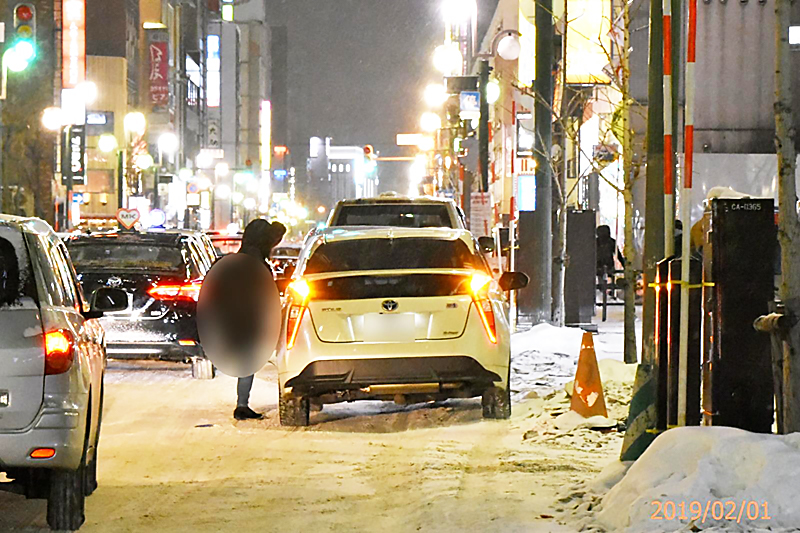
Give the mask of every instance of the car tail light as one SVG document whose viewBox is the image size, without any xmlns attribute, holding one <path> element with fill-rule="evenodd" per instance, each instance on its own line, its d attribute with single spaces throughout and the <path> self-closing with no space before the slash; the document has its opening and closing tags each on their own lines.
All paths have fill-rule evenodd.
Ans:
<svg viewBox="0 0 800 533">
<path fill-rule="evenodd" d="M 483 274 L 475 273 L 470 280 L 470 290 L 472 298 L 478 312 L 487 335 L 489 339 L 493 344 L 497 343 L 496 323 L 491 301 L 488 294 L 490 285 L 492 278 Z"/>
<path fill-rule="evenodd" d="M 193 281 L 182 284 L 165 284 L 161 285 L 157 284 L 150 288 L 147 292 L 149 296 L 156 300 L 167 301 L 181 300 L 198 302 L 200 290 L 202 285 L 200 281 Z"/>
<path fill-rule="evenodd" d="M 55 449 L 51 448 L 36 448 L 30 453 L 30 457 L 34 459 L 44 459 L 51 458 L 55 456 Z"/>
<path fill-rule="evenodd" d="M 55 330 L 45 334 L 45 375 L 51 375 L 60 374 L 68 371 L 72 364 L 73 360 L 73 337 L 70 331 L 64 330 Z"/>
<path fill-rule="evenodd" d="M 292 349 L 295 343 L 301 322 L 307 308 L 308 299 L 310 299 L 311 289 L 306 280 L 298 279 L 288 285 L 289 293 L 291 301 L 287 319 L 287 349 Z"/>
</svg>

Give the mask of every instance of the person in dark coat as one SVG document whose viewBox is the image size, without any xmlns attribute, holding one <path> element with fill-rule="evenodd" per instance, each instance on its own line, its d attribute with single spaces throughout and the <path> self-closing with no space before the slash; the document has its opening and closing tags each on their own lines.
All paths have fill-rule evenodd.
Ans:
<svg viewBox="0 0 800 533">
<path fill-rule="evenodd" d="M 248 255 L 260 260 L 269 271 L 271 276 L 275 276 L 267 260 L 273 248 L 279 244 L 286 232 L 286 227 L 278 222 L 269 222 L 263 219 L 256 219 L 248 224 L 244 231 L 241 246 L 238 253 Z M 237 389 L 237 406 L 234 412 L 234 418 L 238 420 L 253 419 L 262 419 L 263 415 L 252 410 L 249 406 L 249 399 L 254 378 L 254 374 L 249 376 L 238 378 Z"/>
<path fill-rule="evenodd" d="M 624 266 L 625 260 L 621 253 L 617 247 L 615 239 L 611 237 L 610 227 L 606 225 L 597 226 L 596 235 L 596 261 L 597 275 L 601 277 L 606 274 L 612 275 L 616 269 L 614 259 L 617 258 L 620 263 Z"/>
</svg>

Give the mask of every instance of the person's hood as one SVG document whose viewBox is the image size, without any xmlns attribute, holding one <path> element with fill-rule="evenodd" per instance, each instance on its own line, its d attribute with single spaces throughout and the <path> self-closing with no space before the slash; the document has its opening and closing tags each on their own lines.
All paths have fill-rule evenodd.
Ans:
<svg viewBox="0 0 800 533">
<path fill-rule="evenodd" d="M 244 231 L 240 253 L 244 253 L 258 258 L 262 260 L 267 260 L 273 247 L 280 243 L 286 231 L 285 225 L 276 222 L 271 223 L 263 219 L 256 219 L 248 224 Z"/>
</svg>

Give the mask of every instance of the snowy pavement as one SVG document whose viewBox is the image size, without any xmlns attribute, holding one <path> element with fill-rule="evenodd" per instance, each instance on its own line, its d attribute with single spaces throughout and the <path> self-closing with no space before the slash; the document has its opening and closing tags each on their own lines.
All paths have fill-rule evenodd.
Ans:
<svg viewBox="0 0 800 533">
<path fill-rule="evenodd" d="M 542 326 L 514 336 L 512 385 L 516 403 L 511 421 L 483 421 L 479 399 L 412 406 L 375 402 L 333 405 L 313 414 L 311 428 L 281 429 L 276 412 L 277 388 L 275 372 L 269 367 L 258 374 L 250 405 L 266 413 L 265 420 L 236 422 L 231 416 L 235 401 L 235 380 L 223 375 L 212 381 L 192 380 L 187 366 L 159 363 L 112 363 L 108 372 L 99 466 L 100 488 L 87 501 L 85 532 L 274 531 L 484 531 L 523 532 L 576 531 L 575 527 L 562 524 L 555 517 L 563 488 L 591 480 L 619 455 L 620 436 L 591 432 L 555 432 L 546 424 L 566 405 L 563 385 L 573 377 L 582 333 Z M 43 531 L 45 503 L 0 492 L 0 530 Z M 611 323 L 596 336 L 599 357 L 621 359 L 621 335 Z"/>
</svg>

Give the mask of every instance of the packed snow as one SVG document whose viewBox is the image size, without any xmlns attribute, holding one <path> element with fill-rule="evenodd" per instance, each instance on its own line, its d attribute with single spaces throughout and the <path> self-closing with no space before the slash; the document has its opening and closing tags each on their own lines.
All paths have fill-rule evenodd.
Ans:
<svg viewBox="0 0 800 533">
<path fill-rule="evenodd" d="M 672 429 L 659 436 L 635 463 L 613 462 L 597 479 L 577 485 L 563 501 L 566 514 L 564 521 L 589 530 L 628 532 L 714 531 L 739 532 L 762 531 L 800 531 L 800 482 L 800 434 L 780 435 L 764 435 L 727 427 L 686 427 Z"/>
</svg>

